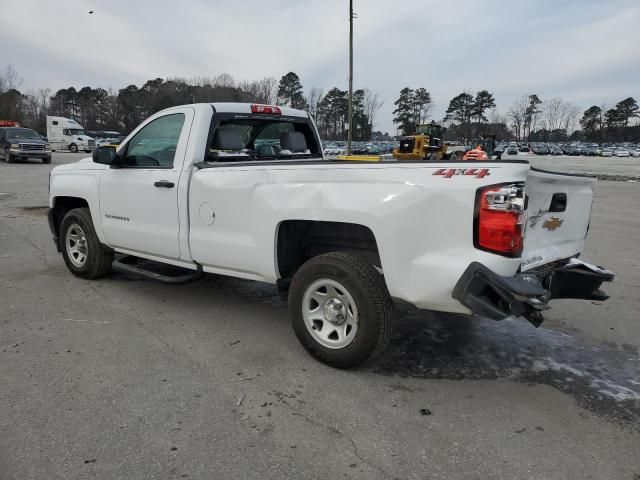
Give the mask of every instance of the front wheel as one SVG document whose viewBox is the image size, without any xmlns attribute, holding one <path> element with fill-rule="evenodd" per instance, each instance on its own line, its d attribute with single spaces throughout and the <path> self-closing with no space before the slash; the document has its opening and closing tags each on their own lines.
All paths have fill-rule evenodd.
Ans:
<svg viewBox="0 0 640 480">
<path fill-rule="evenodd" d="M 68 268 L 73 274 L 82 278 L 93 279 L 103 276 L 110 271 L 113 260 L 113 253 L 101 243 L 96 234 L 88 208 L 77 208 L 69 211 L 62 220 L 60 234 L 63 258 Z"/>
<path fill-rule="evenodd" d="M 4 158 L 6 163 L 13 163 L 13 158 L 11 154 L 10 155 L 9 147 L 6 147 L 5 150 L 5 154 Z"/>
<path fill-rule="evenodd" d="M 51 157 L 45 157 L 43 158 L 42 159 L 42 163 L 45 164 L 50 164 L 51 162 Z"/>
<path fill-rule="evenodd" d="M 79 152 L 78 151 L 78 149 L 77 145 L 73 144 L 72 143 L 69 147 L 70 152 L 75 153 Z"/>
<path fill-rule="evenodd" d="M 333 252 L 315 257 L 305 263 L 295 274 L 289 293 L 289 304 L 294 332 L 305 349 L 313 356 L 324 363 L 337 368 L 352 368 L 371 360 L 384 350 L 389 343 L 394 321 L 394 307 L 382 274 L 359 256 L 343 252 Z"/>
</svg>

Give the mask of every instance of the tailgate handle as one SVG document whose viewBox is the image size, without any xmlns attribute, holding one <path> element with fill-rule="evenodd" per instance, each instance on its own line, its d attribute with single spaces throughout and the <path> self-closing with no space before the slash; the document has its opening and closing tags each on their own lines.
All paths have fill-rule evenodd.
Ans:
<svg viewBox="0 0 640 480">
<path fill-rule="evenodd" d="M 566 210 L 567 202 L 567 193 L 556 193 L 552 195 L 551 203 L 549 208 L 549 212 L 563 212 Z"/>
</svg>

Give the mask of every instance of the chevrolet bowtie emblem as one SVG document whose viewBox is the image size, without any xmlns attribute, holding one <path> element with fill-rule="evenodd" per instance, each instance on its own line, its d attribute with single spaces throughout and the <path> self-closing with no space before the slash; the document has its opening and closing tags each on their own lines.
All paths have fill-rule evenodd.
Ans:
<svg viewBox="0 0 640 480">
<path fill-rule="evenodd" d="M 550 219 L 544 222 L 543 227 L 544 228 L 548 229 L 549 231 L 553 231 L 560 227 L 564 221 L 565 220 L 561 220 L 557 217 L 553 216 Z"/>
</svg>

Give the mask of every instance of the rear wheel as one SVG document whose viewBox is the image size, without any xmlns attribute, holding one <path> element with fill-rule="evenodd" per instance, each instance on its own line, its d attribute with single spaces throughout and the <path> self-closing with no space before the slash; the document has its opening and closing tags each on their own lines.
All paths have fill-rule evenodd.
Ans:
<svg viewBox="0 0 640 480">
<path fill-rule="evenodd" d="M 93 279 L 103 276 L 110 271 L 113 260 L 113 253 L 100 242 L 95 231 L 88 208 L 78 208 L 69 211 L 62 221 L 60 229 L 60 236 L 62 244 L 62 252 L 64 260 L 68 268 L 74 275 L 88 279 Z"/>
<path fill-rule="evenodd" d="M 388 345 L 394 321 L 393 304 L 382 275 L 371 265 L 358 256 L 343 252 L 333 252 L 315 257 L 305 263 L 295 274 L 289 293 L 289 304 L 294 332 L 305 349 L 313 356 L 322 362 L 337 368 L 350 368 L 358 366 L 376 357 Z"/>
<path fill-rule="evenodd" d="M 72 143 L 69 147 L 70 152 L 75 153 L 79 152 L 78 151 L 78 149 L 77 145 L 73 144 Z"/>
</svg>

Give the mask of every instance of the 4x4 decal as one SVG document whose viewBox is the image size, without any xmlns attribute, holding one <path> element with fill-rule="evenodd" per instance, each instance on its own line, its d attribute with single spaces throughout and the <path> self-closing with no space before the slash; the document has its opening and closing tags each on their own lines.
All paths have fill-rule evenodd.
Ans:
<svg viewBox="0 0 640 480">
<path fill-rule="evenodd" d="M 442 178 L 451 178 L 458 175 L 473 176 L 478 179 L 480 179 L 490 175 L 490 169 L 486 168 L 470 168 L 464 169 L 442 168 L 444 169 L 439 169 L 434 172 L 433 175 L 439 175 L 444 177 Z"/>
</svg>

